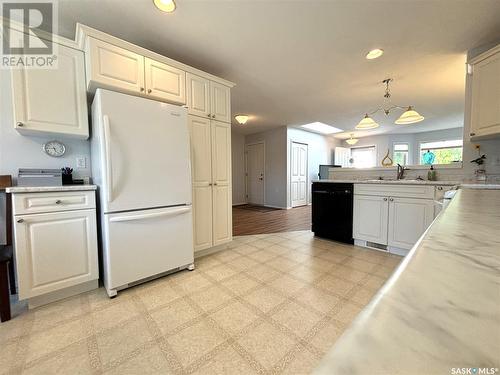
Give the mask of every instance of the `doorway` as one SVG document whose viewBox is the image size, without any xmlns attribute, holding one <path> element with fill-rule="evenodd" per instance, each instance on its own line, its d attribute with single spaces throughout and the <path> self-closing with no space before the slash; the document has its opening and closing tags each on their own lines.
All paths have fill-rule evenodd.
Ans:
<svg viewBox="0 0 500 375">
<path fill-rule="evenodd" d="M 264 205 L 265 199 L 264 185 L 265 173 L 265 144 L 261 142 L 259 143 L 249 144 L 247 145 L 246 160 L 246 178 L 247 200 L 248 203 L 254 205 Z"/>
<path fill-rule="evenodd" d="M 308 187 L 308 145 L 296 142 L 292 142 L 291 147 L 291 183 L 290 187 L 291 201 L 291 206 L 295 207 L 307 205 Z"/>
</svg>

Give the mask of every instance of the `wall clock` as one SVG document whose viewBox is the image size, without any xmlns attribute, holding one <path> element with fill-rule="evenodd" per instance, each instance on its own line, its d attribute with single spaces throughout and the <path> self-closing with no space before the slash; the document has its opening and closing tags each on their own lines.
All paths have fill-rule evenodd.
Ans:
<svg viewBox="0 0 500 375">
<path fill-rule="evenodd" d="M 64 155 L 66 150 L 66 148 L 64 144 L 58 141 L 54 140 L 52 141 L 48 141 L 47 143 L 43 144 L 43 149 L 46 154 L 52 157 L 60 157 Z"/>
</svg>

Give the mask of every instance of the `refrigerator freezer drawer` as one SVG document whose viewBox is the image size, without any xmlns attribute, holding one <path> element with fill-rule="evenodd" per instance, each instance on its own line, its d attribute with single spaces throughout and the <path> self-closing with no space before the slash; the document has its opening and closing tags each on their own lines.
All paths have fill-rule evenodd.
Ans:
<svg viewBox="0 0 500 375">
<path fill-rule="evenodd" d="M 173 207 L 104 215 L 103 226 L 104 234 L 103 243 L 104 283 L 108 292 L 121 288 L 137 281 L 193 263 L 192 214 L 192 206 L 179 206 Z"/>
</svg>

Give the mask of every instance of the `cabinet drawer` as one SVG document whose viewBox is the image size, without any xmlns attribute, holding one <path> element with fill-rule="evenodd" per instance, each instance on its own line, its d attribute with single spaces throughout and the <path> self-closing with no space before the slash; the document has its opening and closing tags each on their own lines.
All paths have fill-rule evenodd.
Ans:
<svg viewBox="0 0 500 375">
<path fill-rule="evenodd" d="M 18 193 L 13 195 L 13 211 L 14 215 L 55 212 L 95 208 L 95 191 L 75 191 L 73 192 L 61 192 L 39 193 Z"/>
<path fill-rule="evenodd" d="M 406 185 L 384 184 L 354 184 L 354 194 L 363 195 L 400 197 L 434 199 L 434 193 L 435 187 L 427 185 Z"/>
</svg>

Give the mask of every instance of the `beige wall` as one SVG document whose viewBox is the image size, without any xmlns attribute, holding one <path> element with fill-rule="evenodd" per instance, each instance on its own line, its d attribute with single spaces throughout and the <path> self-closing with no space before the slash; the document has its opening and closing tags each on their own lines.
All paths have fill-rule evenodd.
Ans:
<svg viewBox="0 0 500 375">
<path fill-rule="evenodd" d="M 245 136 L 234 131 L 234 128 L 231 135 L 232 143 L 231 147 L 232 149 L 232 195 L 233 205 L 243 204 L 246 203 L 245 174 Z"/>
</svg>

